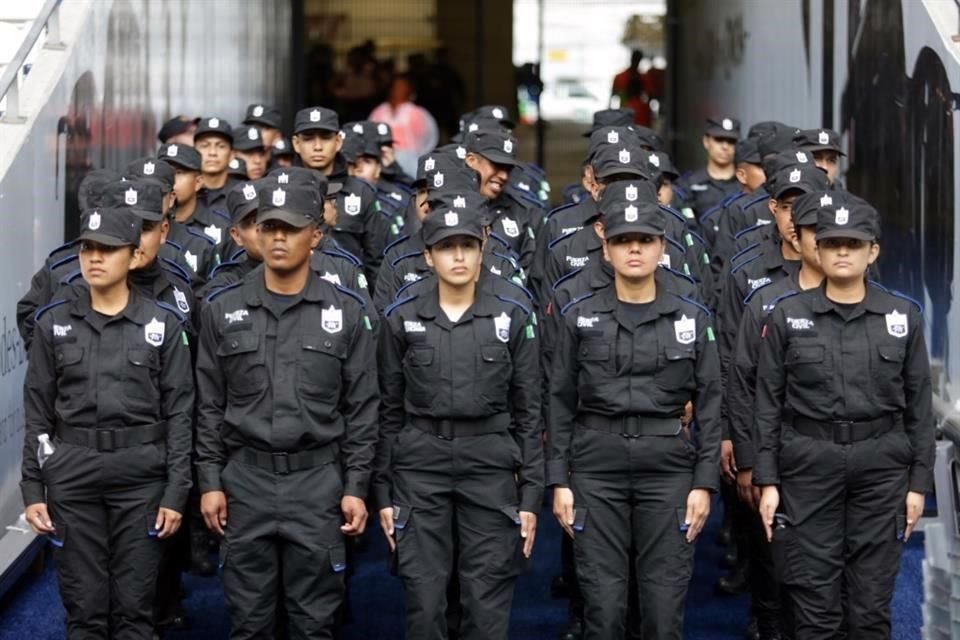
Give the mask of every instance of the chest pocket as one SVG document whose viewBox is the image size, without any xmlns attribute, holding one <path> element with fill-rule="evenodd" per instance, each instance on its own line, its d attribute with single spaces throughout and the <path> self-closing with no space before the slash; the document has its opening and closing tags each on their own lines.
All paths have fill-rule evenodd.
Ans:
<svg viewBox="0 0 960 640">
<path fill-rule="evenodd" d="M 433 363 L 434 357 L 434 348 L 431 346 L 411 346 L 407 351 L 405 359 L 407 364 L 412 367 L 422 367 L 429 366 Z"/>
<path fill-rule="evenodd" d="M 789 375 L 793 377 L 799 385 L 809 387 L 818 387 L 826 380 L 825 353 L 825 347 L 821 345 L 790 345 L 786 353 L 785 362 Z"/>
<path fill-rule="evenodd" d="M 903 377 L 903 370 L 906 353 L 904 345 L 888 344 L 880 344 L 875 349 L 871 364 L 873 384 L 878 400 L 882 399 L 888 402 L 892 401 L 903 406 L 905 397 Z"/>
<path fill-rule="evenodd" d="M 126 352 L 126 367 L 125 376 L 128 383 L 124 385 L 122 401 L 130 412 L 155 413 L 159 411 L 160 405 L 159 374 L 161 367 L 160 355 L 157 350 L 140 346 L 128 348 Z"/>
<path fill-rule="evenodd" d="M 302 336 L 301 340 L 300 361 L 298 371 L 298 387 L 300 391 L 308 395 L 328 398 L 339 398 L 342 362 L 347 358 L 347 345 L 340 341 L 328 337 L 316 336 Z"/>
<path fill-rule="evenodd" d="M 85 391 L 86 371 L 86 363 L 84 357 L 84 348 L 76 345 L 66 345 L 55 348 L 55 365 L 58 381 L 58 387 L 61 394 L 81 393 Z"/>
<path fill-rule="evenodd" d="M 667 390 L 693 389 L 695 385 L 695 350 L 691 347 L 667 347 L 663 349 L 661 368 L 657 376 L 658 385 Z"/>
<path fill-rule="evenodd" d="M 260 336 L 252 332 L 237 332 L 227 334 L 218 348 L 217 353 L 221 360 L 227 381 L 228 391 L 236 395 L 246 395 L 262 391 L 266 388 L 268 380 L 266 368 L 264 362 L 264 354 L 260 346 Z"/>
<path fill-rule="evenodd" d="M 435 395 L 439 391 L 438 387 L 440 380 L 439 363 L 435 363 L 435 347 L 427 345 L 410 345 L 405 353 L 404 361 L 405 394 L 407 400 L 413 405 L 419 407 L 429 407 Z"/>
</svg>

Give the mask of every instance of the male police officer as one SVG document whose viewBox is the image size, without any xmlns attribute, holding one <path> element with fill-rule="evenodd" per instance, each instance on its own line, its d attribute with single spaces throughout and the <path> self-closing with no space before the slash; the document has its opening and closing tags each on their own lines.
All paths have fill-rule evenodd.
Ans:
<svg viewBox="0 0 960 640">
<path fill-rule="evenodd" d="M 735 177 L 734 155 L 736 143 L 740 136 L 740 121 L 729 117 L 707 118 L 703 141 L 703 146 L 707 156 L 707 165 L 686 177 L 683 188 L 689 204 L 696 213 L 698 218 L 729 195 L 738 191 L 739 185 Z"/>
<path fill-rule="evenodd" d="M 373 334 L 360 302 L 353 294 L 320 278 L 310 267 L 310 254 L 320 241 L 319 195 L 314 188 L 268 181 L 261 186 L 257 218 L 263 266 L 211 297 L 204 310 L 197 373 L 201 397 L 197 442 L 198 474 L 204 516 L 210 529 L 225 536 L 226 551 L 224 585 L 235 639 L 274 636 L 277 587 L 281 584 L 292 638 L 332 638 L 333 617 L 344 595 L 345 536 L 359 536 L 365 529 L 367 513 L 363 500 L 367 492 L 376 437 L 377 397 Z"/>
</svg>

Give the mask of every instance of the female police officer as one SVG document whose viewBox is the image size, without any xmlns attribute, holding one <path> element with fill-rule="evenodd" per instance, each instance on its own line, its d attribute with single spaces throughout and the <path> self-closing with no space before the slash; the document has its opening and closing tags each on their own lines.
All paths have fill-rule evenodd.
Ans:
<svg viewBox="0 0 960 640">
<path fill-rule="evenodd" d="M 25 386 L 26 431 L 21 484 L 28 522 L 37 533 L 49 535 L 56 547 L 60 591 L 67 614 L 67 636 L 72 639 L 102 638 L 151 639 L 155 581 L 162 547 L 157 538 L 168 538 L 178 529 L 190 485 L 191 424 L 194 396 L 190 354 L 180 315 L 172 306 L 147 298 L 127 284 L 128 271 L 139 261 L 140 221 L 128 208 L 87 211 L 82 220 L 80 263 L 89 290 L 80 290 L 74 299 L 56 301 L 39 310 Z"/>
<path fill-rule="evenodd" d="M 693 544 L 707 519 L 711 492 L 717 489 L 720 435 L 719 422 L 720 395 L 718 358 L 708 311 L 698 303 L 660 289 L 654 276 L 664 250 L 663 218 L 656 204 L 613 193 L 600 203 L 604 216 L 604 256 L 611 264 L 615 274 L 612 286 L 580 295 L 565 306 L 550 375 L 547 482 L 554 487 L 554 512 L 565 531 L 574 538 L 576 569 L 585 601 L 585 639 L 623 638 L 630 551 L 635 548 L 640 616 L 645 638 L 681 638 L 684 600 L 693 565 Z M 689 400 L 695 405 L 698 445 L 693 445 L 679 418 Z"/>
<path fill-rule="evenodd" d="M 406 590 L 406 639 L 446 638 L 446 589 L 451 570 L 458 572 L 463 610 L 461 639 L 506 639 L 515 579 L 532 551 L 543 485 L 543 465 L 540 417 L 538 346 L 533 317 L 524 304 L 477 287 L 483 256 L 481 219 L 477 211 L 437 207 L 424 220 L 422 229 L 427 260 L 437 275 L 430 290 L 402 298 L 386 309 L 380 347 L 381 425 L 373 497 Z"/>
<path fill-rule="evenodd" d="M 758 362 L 755 416 L 759 445 L 752 482 L 762 488 L 760 509 L 786 601 L 796 640 L 835 638 L 847 631 L 850 638 L 870 640 L 890 638 L 890 605 L 902 545 L 922 514 L 925 493 L 931 489 L 934 446 L 930 373 L 921 313 L 917 303 L 866 281 L 864 274 L 879 254 L 879 217 L 875 209 L 861 200 L 818 209 L 816 233 L 820 263 L 827 280 L 819 288 L 780 297 L 763 330 Z"/>
</svg>

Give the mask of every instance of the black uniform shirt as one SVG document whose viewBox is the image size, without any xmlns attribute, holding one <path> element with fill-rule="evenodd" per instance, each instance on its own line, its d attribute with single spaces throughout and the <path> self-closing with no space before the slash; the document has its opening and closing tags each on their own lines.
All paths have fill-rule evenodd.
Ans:
<svg viewBox="0 0 960 640">
<path fill-rule="evenodd" d="M 439 306 L 436 280 L 422 295 L 408 297 L 388 307 L 380 340 L 380 376 L 381 392 L 380 449 L 378 453 L 378 477 L 373 498 L 378 507 L 390 505 L 389 473 L 392 444 L 407 415 L 434 418 L 481 418 L 509 412 L 511 420 L 511 432 L 521 449 L 521 461 L 517 470 L 521 511 L 540 512 L 544 479 L 540 392 L 539 345 L 532 315 L 525 305 L 504 296 L 493 294 L 478 286 L 474 303 L 457 322 L 451 322 Z"/>
<path fill-rule="evenodd" d="M 873 420 L 891 414 L 902 414 L 904 429 L 914 454 L 909 473 L 909 490 L 924 493 L 931 491 L 935 448 L 929 361 L 923 333 L 922 313 L 917 303 L 873 284 L 868 284 L 866 297 L 850 317 L 845 318 L 834 303 L 827 298 L 824 286 L 781 299 L 765 324 L 758 362 L 755 419 L 759 445 L 753 479 L 758 486 L 779 484 L 778 452 L 784 412 L 820 422 Z"/>
<path fill-rule="evenodd" d="M 694 404 L 697 428 L 697 459 L 692 487 L 716 490 L 719 472 L 721 395 L 719 366 L 709 311 L 697 302 L 658 289 L 654 305 L 647 309 L 642 323 L 638 325 L 635 318 L 627 315 L 617 301 L 615 287 L 607 287 L 580 300 L 565 310 L 551 365 L 548 434 L 547 483 L 568 485 L 572 438 L 578 414 L 586 413 L 608 416 L 642 416 L 679 419 L 688 400 Z"/>
<path fill-rule="evenodd" d="M 24 388 L 26 424 L 21 487 L 25 505 L 45 501 L 37 455 L 37 436 L 43 432 L 54 436 L 59 426 L 88 429 L 148 426 L 161 422 L 166 422 L 166 486 L 159 506 L 183 513 L 191 483 L 190 459 L 194 402 L 194 389 L 189 341 L 183 329 L 184 319 L 174 308 L 146 297 L 133 287 L 126 308 L 115 317 L 108 318 L 91 309 L 89 294 L 85 292 L 70 300 L 58 300 L 37 312 L 37 321 Z"/>
<path fill-rule="evenodd" d="M 376 437 L 377 394 L 375 348 L 370 321 L 363 312 L 363 302 L 354 293 L 323 280 L 313 270 L 295 303 L 281 314 L 274 309 L 265 287 L 263 267 L 258 267 L 240 282 L 212 294 L 203 310 L 196 378 L 200 395 L 197 452 L 198 481 L 201 492 L 221 490 L 220 473 L 232 451 L 245 447 L 271 452 L 294 452 L 318 448 L 336 442 L 340 445 L 345 495 L 366 498 Z"/>
</svg>

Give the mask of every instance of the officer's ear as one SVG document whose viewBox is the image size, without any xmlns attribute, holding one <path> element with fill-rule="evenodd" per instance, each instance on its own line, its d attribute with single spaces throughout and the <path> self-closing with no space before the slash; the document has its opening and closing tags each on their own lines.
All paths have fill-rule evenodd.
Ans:
<svg viewBox="0 0 960 640">
<path fill-rule="evenodd" d="M 129 266 L 129 270 L 134 270 L 140 266 L 144 256 L 143 252 L 140 248 L 135 246 L 131 246 Z"/>
<path fill-rule="evenodd" d="M 876 242 L 872 242 L 870 246 L 869 254 L 868 259 L 868 265 L 873 265 L 878 258 L 880 253 L 880 245 Z"/>
<path fill-rule="evenodd" d="M 465 160 L 465 164 L 473 170 L 478 171 L 479 160 L 476 154 L 472 152 L 467 152 Z"/>
<path fill-rule="evenodd" d="M 596 234 L 601 241 L 605 240 L 604 230 L 604 226 L 602 221 L 598 220 L 593 224 L 593 229 Z"/>
<path fill-rule="evenodd" d="M 777 200 L 771 197 L 768 201 L 768 208 L 772 216 L 776 216 Z"/>
<path fill-rule="evenodd" d="M 704 135 L 702 139 L 702 144 L 705 151 L 709 151 L 710 149 L 710 144 L 711 140 L 710 136 L 706 135 Z"/>
<path fill-rule="evenodd" d="M 311 239 L 310 243 L 311 249 L 316 249 L 318 246 L 323 236 L 323 232 L 321 226 L 318 224 L 313 224 L 311 232 Z"/>
<path fill-rule="evenodd" d="M 294 134 L 291 138 L 292 145 L 295 152 L 299 155 L 301 151 L 300 146 L 301 146 L 299 134 Z"/>
<path fill-rule="evenodd" d="M 735 170 L 735 174 L 736 178 L 740 184 L 745 186 L 747 183 L 747 175 L 746 168 L 739 164 L 738 164 Z"/>
<path fill-rule="evenodd" d="M 338 133 L 336 137 L 336 151 L 339 152 L 341 151 L 344 139 L 344 136 L 340 133 Z"/>
<path fill-rule="evenodd" d="M 198 193 L 203 186 L 203 180 L 201 172 L 198 171 L 194 173 L 194 193 Z"/>
<path fill-rule="evenodd" d="M 435 269 L 435 266 L 431 250 L 430 248 L 424 248 L 424 254 L 425 260 L 427 264 L 431 269 Z"/>
<path fill-rule="evenodd" d="M 165 244 L 167 239 L 170 227 L 169 219 L 165 216 L 160 224 L 161 233 L 160 242 L 161 246 Z"/>
</svg>

